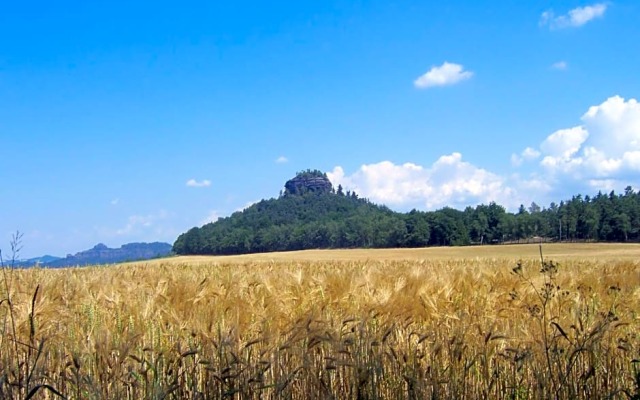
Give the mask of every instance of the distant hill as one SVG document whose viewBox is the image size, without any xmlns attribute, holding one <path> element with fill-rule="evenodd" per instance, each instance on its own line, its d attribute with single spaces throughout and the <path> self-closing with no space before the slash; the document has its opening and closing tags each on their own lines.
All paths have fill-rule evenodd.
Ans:
<svg viewBox="0 0 640 400">
<path fill-rule="evenodd" d="M 594 197 L 577 195 L 568 200 L 550 204 L 547 209 L 532 202 L 529 208 L 521 205 L 516 213 L 508 213 L 504 207 L 493 202 L 459 210 L 447 207 L 436 211 L 425 212 L 414 210 L 407 213 L 395 212 L 384 206 L 374 204 L 352 192 L 344 192 L 341 186 L 334 188 L 325 173 L 315 170 L 301 171 L 286 183 L 280 197 L 261 201 L 239 212 L 200 227 L 195 227 L 179 236 L 173 246 L 173 251 L 179 255 L 196 254 L 224 255 L 325 248 L 379 248 L 412 247 L 562 241 L 640 242 L 640 194 L 628 186 L 622 194 L 611 193 L 607 194 L 599 193 Z"/>
<path fill-rule="evenodd" d="M 119 248 L 109 248 L 102 243 L 98 244 L 91 249 L 79 252 L 74 255 L 68 255 L 64 258 L 60 258 L 51 256 L 45 256 L 28 260 L 23 260 L 16 266 L 30 266 L 37 265 L 43 267 L 56 267 L 79 266 L 116 263 L 121 262 L 143 260 L 165 256 L 171 253 L 172 246 L 167 243 L 156 242 L 152 243 L 132 243 L 123 245 Z"/>
<path fill-rule="evenodd" d="M 408 231 L 404 215 L 360 198 L 353 192 L 344 192 L 341 186 L 335 190 L 325 174 L 316 170 L 308 170 L 299 173 L 285 184 L 285 190 L 279 198 L 260 201 L 242 211 L 199 228 L 194 228 L 179 236 L 173 246 L 174 252 L 178 254 L 241 254 L 245 253 L 296 250 L 315 248 L 386 247 L 404 247 L 412 238 Z M 428 232 L 420 231 L 420 239 L 414 245 L 427 245 Z M 420 223 L 410 224 L 419 228 Z"/>
<path fill-rule="evenodd" d="M 27 266 L 40 265 L 44 265 L 48 263 L 56 261 L 62 259 L 59 257 L 57 257 L 49 255 L 46 255 L 42 256 L 28 259 L 20 260 L 16 262 L 16 266 Z"/>
</svg>

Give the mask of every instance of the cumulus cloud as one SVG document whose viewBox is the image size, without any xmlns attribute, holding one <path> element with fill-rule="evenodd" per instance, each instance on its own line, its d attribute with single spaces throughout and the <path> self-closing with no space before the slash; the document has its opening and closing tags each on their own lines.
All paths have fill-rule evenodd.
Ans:
<svg viewBox="0 0 640 400">
<path fill-rule="evenodd" d="M 287 157 L 283 156 L 280 156 L 274 161 L 279 164 L 287 163 L 289 161 Z"/>
<path fill-rule="evenodd" d="M 438 86 L 443 86 L 452 85 L 471 78 L 473 76 L 473 72 L 469 71 L 465 71 L 463 66 L 455 63 L 444 62 L 441 66 L 433 66 L 428 72 L 417 78 L 414 82 L 415 87 L 422 89 Z"/>
<path fill-rule="evenodd" d="M 599 105 L 590 107 L 588 111 L 583 115 L 582 120 L 593 137 L 593 146 L 603 150 L 608 153 L 618 156 L 631 151 L 640 150 L 640 105 L 636 99 L 630 99 L 627 101 L 623 98 L 619 96 L 614 96 Z"/>
<path fill-rule="evenodd" d="M 566 14 L 556 16 L 553 10 L 549 10 L 542 13 L 540 20 L 540 26 L 549 26 L 550 29 L 559 29 L 575 27 L 580 27 L 591 21 L 604 15 L 607 9 L 607 3 L 597 3 L 595 4 L 583 7 L 578 7 L 571 10 Z"/>
<path fill-rule="evenodd" d="M 549 178 L 559 182 L 587 183 L 589 188 L 608 189 L 617 185 L 638 184 L 640 173 L 640 105 L 636 99 L 626 100 L 619 96 L 613 96 L 599 105 L 590 107 L 581 119 L 582 124 L 571 128 L 561 129 L 549 135 L 540 145 L 541 160 L 540 164 Z"/>
<path fill-rule="evenodd" d="M 396 164 L 390 161 L 362 165 L 354 172 L 348 173 L 338 165 L 327 175 L 335 186 L 340 185 L 378 203 L 401 209 L 436 209 L 448 206 L 460 208 L 470 205 L 494 201 L 511 209 L 535 201 L 541 203 L 560 200 L 564 196 L 601 190 L 620 190 L 629 185 L 636 187 L 640 186 L 640 103 L 636 100 L 613 96 L 599 104 L 591 107 L 583 114 L 578 125 L 557 130 L 548 135 L 538 146 L 526 148 L 520 152 L 511 155 L 512 165 L 524 168 L 511 174 L 497 173 L 466 162 L 458 152 L 442 156 L 430 165 L 422 165 L 415 163 Z"/>
<path fill-rule="evenodd" d="M 442 156 L 429 166 L 408 162 L 400 165 L 389 161 L 361 165 L 356 171 L 347 173 L 340 165 L 327 174 L 334 186 L 342 185 L 345 190 L 352 190 L 374 202 L 405 210 L 412 208 L 432 210 L 448 206 L 457 208 L 494 201 L 514 211 L 521 204 L 528 204 L 532 201 L 544 204 L 578 193 L 589 194 L 599 190 L 620 190 L 629 185 L 638 188 L 640 184 L 640 103 L 636 100 L 613 96 L 598 105 L 589 107 L 579 120 L 582 124 L 557 130 L 548 135 L 538 146 L 525 148 L 522 152 L 511 154 L 511 161 L 514 166 L 523 168 L 508 174 L 487 170 L 464 160 L 461 154 L 456 152 Z"/>
<path fill-rule="evenodd" d="M 546 138 L 540 146 L 541 150 L 549 157 L 567 159 L 574 155 L 580 148 L 588 136 L 588 133 L 583 126 L 579 126 L 572 128 L 558 130 Z"/>
<path fill-rule="evenodd" d="M 360 195 L 375 202 L 403 208 L 417 207 L 418 208 L 435 209 L 447 206 L 460 207 L 471 204 L 485 203 L 496 201 L 502 204 L 510 204 L 514 190 L 507 186 L 504 178 L 464 161 L 460 153 L 453 153 L 441 157 L 428 168 L 414 163 L 395 164 L 389 161 L 363 165 L 351 175 L 347 175 L 342 167 L 338 166 L 331 172 L 327 174 L 334 186 L 341 185 L 348 190 L 353 190 Z"/>
<path fill-rule="evenodd" d="M 211 185 L 211 181 L 206 179 L 202 180 L 203 181 L 198 181 L 194 179 L 190 179 L 186 182 L 186 186 L 191 187 L 208 187 Z"/>
</svg>

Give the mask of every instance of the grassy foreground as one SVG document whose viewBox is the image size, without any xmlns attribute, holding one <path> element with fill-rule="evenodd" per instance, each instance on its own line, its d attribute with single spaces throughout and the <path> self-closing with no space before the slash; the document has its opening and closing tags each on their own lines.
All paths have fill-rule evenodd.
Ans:
<svg viewBox="0 0 640 400">
<path fill-rule="evenodd" d="M 0 398 L 59 398 L 58 394 L 70 399 L 150 399 L 173 398 L 214 399 L 315 399 L 483 398 L 500 399 L 581 398 L 640 398 L 640 266 L 637 246 L 580 245 L 576 247 L 544 246 L 546 262 L 540 263 L 537 246 L 515 246 L 433 250 L 310 252 L 224 258 L 180 258 L 117 266 L 56 270 L 39 269 L 4 271 L 0 293 Z"/>
</svg>

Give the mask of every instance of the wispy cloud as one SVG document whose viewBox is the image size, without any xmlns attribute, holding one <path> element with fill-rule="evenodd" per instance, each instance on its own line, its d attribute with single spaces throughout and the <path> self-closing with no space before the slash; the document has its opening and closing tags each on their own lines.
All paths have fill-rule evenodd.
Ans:
<svg viewBox="0 0 640 400">
<path fill-rule="evenodd" d="M 591 21 L 604 15 L 607 9 L 608 5 L 607 3 L 598 3 L 582 7 L 578 7 L 571 10 L 566 14 L 556 16 L 553 10 L 549 10 L 542 13 L 540 20 L 540 26 L 549 26 L 550 29 L 559 29 L 577 27 L 582 26 Z"/>
<path fill-rule="evenodd" d="M 217 210 L 211 210 L 207 216 L 202 220 L 200 221 L 200 225 L 204 225 L 209 223 L 216 222 L 221 216 Z"/>
<path fill-rule="evenodd" d="M 556 70 L 563 71 L 568 69 L 568 63 L 565 61 L 560 61 L 553 63 L 551 66 L 552 69 Z"/>
<path fill-rule="evenodd" d="M 473 72 L 469 71 L 465 71 L 463 66 L 459 64 L 445 62 L 440 66 L 433 66 L 428 72 L 417 78 L 414 82 L 415 87 L 422 89 L 439 86 L 443 86 L 452 85 L 471 78 L 473 76 Z"/>
<path fill-rule="evenodd" d="M 120 199 L 118 198 L 114 198 L 116 199 L 112 199 L 110 202 L 110 204 L 114 206 L 118 204 L 119 204 Z"/>
<path fill-rule="evenodd" d="M 243 211 L 248 208 L 257 203 L 259 202 L 257 201 L 248 201 L 242 206 L 235 209 L 236 213 L 238 211 Z"/>
<path fill-rule="evenodd" d="M 512 154 L 511 158 L 511 162 L 513 166 L 520 166 L 525 161 L 530 161 L 535 159 L 539 157 L 541 153 L 537 150 L 530 147 L 528 147 L 519 154 Z"/>
<path fill-rule="evenodd" d="M 211 185 L 211 181 L 206 179 L 202 180 L 203 181 L 198 181 L 194 179 L 191 179 L 186 182 L 186 186 L 191 187 L 208 187 Z"/>
<path fill-rule="evenodd" d="M 279 164 L 287 163 L 289 161 L 287 157 L 283 156 L 280 156 L 274 161 Z"/>
<path fill-rule="evenodd" d="M 140 233 L 152 229 L 156 223 L 160 220 L 167 218 L 168 214 L 165 210 L 162 210 L 156 214 L 142 215 L 133 215 L 129 217 L 127 222 L 125 226 L 116 230 L 115 233 L 118 236 L 127 236 Z"/>
</svg>

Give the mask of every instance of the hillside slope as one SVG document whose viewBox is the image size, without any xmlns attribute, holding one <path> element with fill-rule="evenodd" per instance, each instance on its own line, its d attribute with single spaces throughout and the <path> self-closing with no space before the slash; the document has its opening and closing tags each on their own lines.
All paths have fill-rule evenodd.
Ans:
<svg viewBox="0 0 640 400">
<path fill-rule="evenodd" d="M 288 185 L 287 190 L 280 198 L 261 201 L 242 211 L 199 228 L 194 228 L 179 237 L 174 244 L 173 251 L 178 254 L 239 254 L 257 252 L 297 250 L 312 248 L 383 247 L 397 247 L 405 234 L 405 224 L 401 216 L 385 207 L 375 205 L 350 193 L 335 192 L 326 178 L 316 177 L 307 182 L 312 186 L 308 186 L 300 180 Z"/>
</svg>

